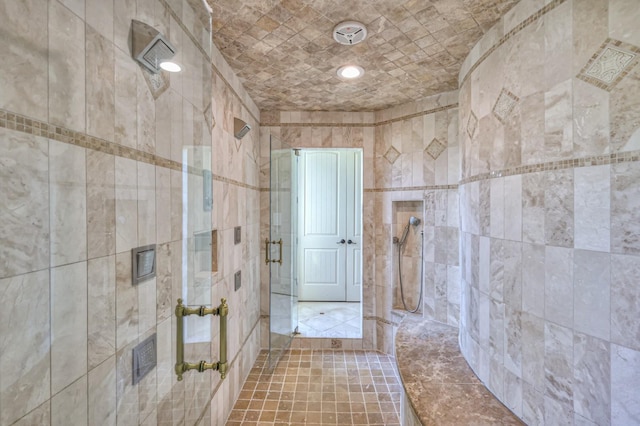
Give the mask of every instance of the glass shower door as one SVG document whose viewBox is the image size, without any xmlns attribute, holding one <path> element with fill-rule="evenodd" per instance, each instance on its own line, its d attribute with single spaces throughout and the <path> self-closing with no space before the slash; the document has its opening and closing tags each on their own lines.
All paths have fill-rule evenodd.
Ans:
<svg viewBox="0 0 640 426">
<path fill-rule="evenodd" d="M 270 270 L 270 322 L 269 345 L 269 368 L 274 368 L 283 352 L 288 349 L 294 336 L 297 332 L 298 318 L 297 264 L 296 260 L 297 244 L 297 177 L 298 165 L 296 151 L 276 137 L 271 136 L 270 147 L 270 228 L 269 239 L 264 242 L 266 246 L 266 257 Z"/>
</svg>

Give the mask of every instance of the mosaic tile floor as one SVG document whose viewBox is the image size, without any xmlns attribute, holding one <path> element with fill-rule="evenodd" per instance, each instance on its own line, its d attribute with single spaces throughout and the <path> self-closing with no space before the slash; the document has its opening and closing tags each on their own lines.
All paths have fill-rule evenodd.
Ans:
<svg viewBox="0 0 640 426">
<path fill-rule="evenodd" d="M 298 321 L 299 331 L 302 337 L 343 338 L 361 338 L 361 327 L 362 321 L 360 307 L 360 302 L 298 302 Z"/>
<path fill-rule="evenodd" d="M 371 351 L 346 351 L 293 349 L 286 352 L 272 374 L 267 371 L 267 352 L 262 351 L 246 381 L 226 424 L 230 426 L 241 425 L 378 425 L 392 426 L 399 425 L 400 404 L 402 388 L 397 372 L 394 359 L 390 356 Z"/>
</svg>

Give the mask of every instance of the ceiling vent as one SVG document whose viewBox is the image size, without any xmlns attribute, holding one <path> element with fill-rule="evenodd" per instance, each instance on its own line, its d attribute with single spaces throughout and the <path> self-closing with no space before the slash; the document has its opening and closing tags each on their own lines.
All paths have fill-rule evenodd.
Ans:
<svg viewBox="0 0 640 426">
<path fill-rule="evenodd" d="M 333 38 L 339 43 L 343 45 L 355 45 L 365 40 L 367 33 L 366 27 L 361 23 L 353 21 L 345 21 L 336 26 L 333 31 Z"/>
</svg>

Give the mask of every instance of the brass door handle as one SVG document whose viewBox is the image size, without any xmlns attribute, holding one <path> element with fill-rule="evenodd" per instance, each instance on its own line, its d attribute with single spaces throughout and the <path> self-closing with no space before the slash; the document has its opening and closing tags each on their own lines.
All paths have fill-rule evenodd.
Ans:
<svg viewBox="0 0 640 426">
<path fill-rule="evenodd" d="M 282 265 L 283 252 L 282 245 L 283 242 L 281 238 L 277 241 L 270 241 L 267 237 L 265 240 L 265 264 L 274 263 L 278 263 Z M 279 246 L 279 259 L 275 260 L 273 259 L 269 259 L 269 249 L 270 244 L 278 244 Z"/>
</svg>

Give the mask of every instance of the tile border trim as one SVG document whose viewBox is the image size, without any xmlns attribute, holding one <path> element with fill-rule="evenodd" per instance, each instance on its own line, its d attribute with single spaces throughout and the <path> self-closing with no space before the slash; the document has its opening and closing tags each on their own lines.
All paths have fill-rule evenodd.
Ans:
<svg viewBox="0 0 640 426">
<path fill-rule="evenodd" d="M 480 174 L 460 180 L 459 185 L 463 185 L 474 182 L 509 176 L 535 173 L 539 172 L 587 167 L 640 161 L 640 149 L 635 151 L 621 152 L 563 160 L 527 165 L 523 165 L 511 168 L 498 170 Z"/>
<path fill-rule="evenodd" d="M 437 190 L 454 190 L 458 189 L 458 184 L 449 184 L 445 185 L 433 185 L 410 187 L 386 188 L 365 188 L 362 192 L 369 193 L 397 192 L 406 191 L 414 191 Z"/>
<path fill-rule="evenodd" d="M 542 17 L 567 1 L 568 0 L 553 0 L 517 25 L 506 34 L 501 37 L 499 41 L 492 46 L 473 64 L 462 78 L 459 78 L 459 87 L 462 87 L 476 69 L 496 50 L 524 29 Z M 481 38 L 478 43 L 482 40 Z"/>
<path fill-rule="evenodd" d="M 414 118 L 452 109 L 458 108 L 459 104 L 457 102 L 452 104 L 431 109 L 387 120 L 368 123 L 326 123 L 328 122 L 320 123 L 286 123 L 270 122 L 260 123 L 260 126 L 269 127 L 353 127 L 357 128 L 376 127 L 390 124 L 401 121 L 408 120 Z M 363 111 L 366 112 L 376 112 L 374 111 Z M 320 113 L 321 111 L 316 111 Z"/>
<path fill-rule="evenodd" d="M 3 128 L 53 140 L 64 143 L 119 157 L 133 160 L 176 171 L 183 171 L 184 166 L 182 162 L 169 159 L 144 151 L 122 145 L 84 133 L 51 124 L 8 111 L 0 108 L 0 128 Z M 212 174 L 213 180 L 257 191 L 262 190 L 257 186 L 251 185 L 215 174 Z M 202 174 L 202 170 L 188 165 L 186 172 L 192 174 Z"/>
</svg>

